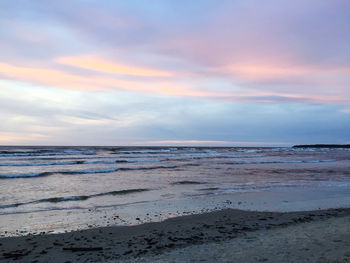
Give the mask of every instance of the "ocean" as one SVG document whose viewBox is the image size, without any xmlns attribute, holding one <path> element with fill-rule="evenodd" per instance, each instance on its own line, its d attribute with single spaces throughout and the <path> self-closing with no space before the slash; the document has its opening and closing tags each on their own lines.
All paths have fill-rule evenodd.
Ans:
<svg viewBox="0 0 350 263">
<path fill-rule="evenodd" d="M 171 217 L 229 208 L 265 211 L 295 211 L 349 206 L 350 200 L 350 149 L 271 147 L 84 147 L 2 147 L 0 149 L 0 235 L 5 236 L 23 235 L 29 233 L 56 233 L 100 226 L 119 225 L 130 225 L 162 220 Z"/>
</svg>

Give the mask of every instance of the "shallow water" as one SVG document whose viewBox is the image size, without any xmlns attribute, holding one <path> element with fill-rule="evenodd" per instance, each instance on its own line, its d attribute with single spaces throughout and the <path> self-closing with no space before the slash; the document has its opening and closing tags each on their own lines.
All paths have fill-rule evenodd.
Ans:
<svg viewBox="0 0 350 263">
<path fill-rule="evenodd" d="M 21 234 L 21 231 L 31 232 L 48 231 L 60 232 L 96 226 L 133 224 L 141 222 L 161 220 L 168 217 L 229 207 L 259 210 L 274 210 L 278 211 L 301 210 L 346 206 L 349 202 L 350 170 L 350 149 L 240 148 L 144 147 L 0 147 L 0 234 L 12 235 Z"/>
</svg>

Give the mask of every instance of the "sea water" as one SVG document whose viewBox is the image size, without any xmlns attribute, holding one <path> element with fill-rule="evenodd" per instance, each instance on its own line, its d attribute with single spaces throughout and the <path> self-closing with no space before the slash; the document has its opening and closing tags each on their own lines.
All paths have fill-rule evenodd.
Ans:
<svg viewBox="0 0 350 263">
<path fill-rule="evenodd" d="M 281 148 L 211 147 L 18 147 L 0 147 L 0 235 L 19 235 L 27 233 L 60 232 L 110 225 L 128 225 L 162 220 L 166 218 L 227 208 L 234 208 L 254 210 L 289 211 L 349 206 L 350 202 L 350 149 L 337 149 L 295 148 L 285 147 Z"/>
</svg>

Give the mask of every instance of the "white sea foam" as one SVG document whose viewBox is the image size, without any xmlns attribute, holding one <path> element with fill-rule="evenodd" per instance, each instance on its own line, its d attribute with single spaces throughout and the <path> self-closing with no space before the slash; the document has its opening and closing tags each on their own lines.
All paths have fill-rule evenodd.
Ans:
<svg viewBox="0 0 350 263">
<path fill-rule="evenodd" d="M 136 150 L 118 150 L 115 152 L 122 153 L 126 153 L 130 154 L 139 153 L 165 153 L 173 151 L 175 151 L 178 149 L 176 148 L 171 148 L 167 149 L 152 149 Z"/>
<path fill-rule="evenodd" d="M 277 161 L 271 160 L 273 161 L 241 161 L 226 163 L 225 164 L 239 165 L 250 164 L 290 164 L 307 163 L 317 163 L 332 162 L 336 162 L 336 160 L 280 160 L 282 161 L 276 160 Z"/>
<path fill-rule="evenodd" d="M 15 167 L 28 166 L 46 166 L 63 165 L 73 165 L 78 163 L 75 161 L 68 161 L 66 162 L 51 162 L 33 163 L 0 163 L 0 166 L 11 166 Z"/>
</svg>

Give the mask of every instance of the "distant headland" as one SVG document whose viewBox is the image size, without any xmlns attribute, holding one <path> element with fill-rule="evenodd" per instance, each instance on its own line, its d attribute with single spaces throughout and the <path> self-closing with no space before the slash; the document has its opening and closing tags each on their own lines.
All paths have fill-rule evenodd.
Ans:
<svg viewBox="0 0 350 263">
<path fill-rule="evenodd" d="M 312 145 L 294 145 L 293 148 L 350 148 L 350 144 L 343 144 L 345 145 L 341 144 L 316 144 Z"/>
</svg>

